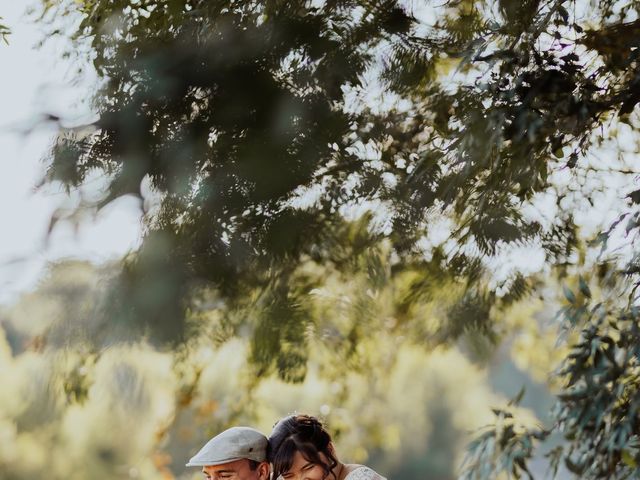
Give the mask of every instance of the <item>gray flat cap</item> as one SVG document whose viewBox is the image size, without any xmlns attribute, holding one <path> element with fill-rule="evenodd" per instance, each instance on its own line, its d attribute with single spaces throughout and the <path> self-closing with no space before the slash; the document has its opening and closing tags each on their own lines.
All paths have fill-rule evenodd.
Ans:
<svg viewBox="0 0 640 480">
<path fill-rule="evenodd" d="M 200 466 L 199 467 L 224 464 L 242 459 L 247 459 L 259 462 L 266 461 L 267 437 L 260 432 L 250 427 L 233 427 L 226 430 L 209 440 L 195 456 L 190 459 L 186 466 Z"/>
</svg>

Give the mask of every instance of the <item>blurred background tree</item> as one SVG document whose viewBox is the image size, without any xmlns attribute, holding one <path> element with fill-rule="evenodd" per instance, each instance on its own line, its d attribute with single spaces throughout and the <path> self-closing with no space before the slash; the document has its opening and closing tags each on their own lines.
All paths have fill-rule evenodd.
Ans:
<svg viewBox="0 0 640 480">
<path fill-rule="evenodd" d="M 108 282 L 117 282 L 117 265 L 98 267 L 75 261 L 53 265 L 39 287 L 0 313 L 3 335 L 0 403 L 2 415 L 2 478 L 26 478 L 46 471 L 54 478 L 156 478 L 198 478 L 201 472 L 183 467 L 186 459 L 213 434 L 231 424 L 251 424 L 268 433 L 277 418 L 294 411 L 309 411 L 326 418 L 344 459 L 370 463 L 393 478 L 454 478 L 470 432 L 491 421 L 491 407 L 504 404 L 504 394 L 510 395 L 526 381 L 532 386 L 530 407 L 518 410 L 533 426 L 537 415 L 547 415 L 540 402 L 549 403 L 549 394 L 544 390 L 536 398 L 535 383 L 514 369 L 505 375 L 503 363 L 492 366 L 471 339 L 456 346 L 435 346 L 428 350 L 412 336 L 389 335 L 384 329 L 372 329 L 358 340 L 351 351 L 333 348 L 339 341 L 309 342 L 304 377 L 280 379 L 277 374 L 256 374 L 254 337 L 247 333 L 232 333 L 223 338 L 217 309 L 197 312 L 200 323 L 207 316 L 208 333 L 190 337 L 176 349 L 154 349 L 147 341 L 96 343 L 104 326 L 94 323 L 96 307 L 109 295 Z M 392 308 L 390 291 L 398 286 L 384 285 L 376 296 L 364 293 L 369 277 L 363 272 L 356 278 L 329 280 L 325 289 L 311 296 L 309 309 L 317 313 L 311 320 L 327 322 L 325 334 L 339 337 L 341 328 L 363 319 L 372 322 L 380 318 L 376 313 Z M 535 302 L 512 311 L 513 324 L 504 326 L 505 333 L 518 331 L 517 323 L 526 321 L 541 305 Z M 518 356 L 505 350 L 500 357 L 511 365 Z M 441 302 L 437 299 L 420 307 L 435 310 Z M 491 381 L 502 378 L 508 386 L 493 385 Z"/>
<path fill-rule="evenodd" d="M 495 411 L 498 421 L 471 444 L 464 473 L 470 479 L 528 475 L 537 444 L 546 443 L 552 470 L 562 467 L 582 478 L 629 478 L 640 460 L 637 419 L 637 260 L 634 255 L 640 197 L 634 187 L 638 91 L 636 2 L 507 1 L 487 2 L 452 1 L 437 5 L 387 1 L 306 2 L 166 0 L 44 2 L 41 21 L 74 40 L 100 78 L 93 97 L 96 122 L 62 130 L 53 147 L 46 182 L 78 189 L 91 175 L 103 175 L 104 196 L 83 208 L 99 209 L 125 195 L 137 196 L 145 213 L 145 233 L 141 249 L 103 272 L 81 264 L 54 267 L 33 298 L 26 297 L 6 313 L 6 370 L 17 391 L 32 391 L 33 408 L 7 393 L 6 435 L 17 448 L 1 459 L 14 479 L 53 464 L 55 475 L 84 477 L 83 468 L 107 477 L 181 475 L 183 459 L 211 432 L 240 421 L 267 428 L 279 416 L 303 408 L 327 417 L 347 458 L 371 462 L 392 478 L 453 478 L 467 431 L 486 423 L 489 405 L 496 402 L 482 368 L 506 357 L 555 389 L 557 403 L 550 415 L 513 406 Z M 77 456 L 59 465 L 46 445 L 54 439 Z M 22 469 L 23 456 L 32 443 L 42 452 L 31 470 Z M 602 212 L 601 201 L 617 198 L 614 212 Z M 65 29 L 55 19 L 70 17 L 78 19 Z M 516 395 L 513 379 L 503 393 Z"/>
</svg>

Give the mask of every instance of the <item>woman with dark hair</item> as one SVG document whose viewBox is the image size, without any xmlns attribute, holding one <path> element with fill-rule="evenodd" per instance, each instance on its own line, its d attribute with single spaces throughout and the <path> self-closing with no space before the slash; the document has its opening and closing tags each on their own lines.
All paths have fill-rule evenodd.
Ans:
<svg viewBox="0 0 640 480">
<path fill-rule="evenodd" d="M 299 414 L 285 417 L 276 424 L 269 438 L 267 454 L 268 460 L 272 465 L 272 478 L 277 480 L 387 480 L 365 465 L 341 463 L 337 457 L 331 437 L 319 420 L 312 416 Z"/>
</svg>

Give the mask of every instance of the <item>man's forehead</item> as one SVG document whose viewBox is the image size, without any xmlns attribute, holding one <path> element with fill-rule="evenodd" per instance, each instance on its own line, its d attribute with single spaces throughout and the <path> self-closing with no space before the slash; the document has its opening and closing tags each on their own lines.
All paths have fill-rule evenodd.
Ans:
<svg viewBox="0 0 640 480">
<path fill-rule="evenodd" d="M 249 460 L 245 459 L 241 459 L 232 462 L 216 465 L 211 465 L 203 467 L 203 472 L 209 472 L 230 471 L 236 471 L 243 468 L 244 466 L 248 466 Z"/>
</svg>

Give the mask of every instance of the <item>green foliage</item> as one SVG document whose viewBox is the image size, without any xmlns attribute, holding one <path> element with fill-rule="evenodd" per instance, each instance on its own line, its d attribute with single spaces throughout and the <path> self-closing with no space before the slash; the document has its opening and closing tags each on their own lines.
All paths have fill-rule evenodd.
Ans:
<svg viewBox="0 0 640 480">
<path fill-rule="evenodd" d="M 461 478 L 465 480 L 486 480 L 498 478 L 501 474 L 506 473 L 511 477 L 518 479 L 526 476 L 529 480 L 534 478 L 527 464 L 539 442 L 547 437 L 549 433 L 543 429 L 525 428 L 514 421 L 513 414 L 505 410 L 495 410 L 496 420 L 495 426 L 490 427 L 470 443 L 464 465 L 465 470 Z"/>
<path fill-rule="evenodd" d="M 150 217 L 144 252 L 155 248 L 155 237 L 170 238 L 171 247 L 156 253 L 172 265 L 149 273 L 143 260 L 133 260 L 125 284 L 122 309 L 134 318 L 155 319 L 159 339 L 181 339 L 187 290 L 205 281 L 231 303 L 278 281 L 308 257 L 330 257 L 339 240 L 330 238 L 343 228 L 344 213 L 372 202 L 385 208 L 384 228 L 371 224 L 368 243 L 388 236 L 395 256 L 411 264 L 423 252 L 419 244 L 428 234 L 431 220 L 442 214 L 457 224 L 451 236 L 459 247 L 445 259 L 463 282 L 477 278 L 483 255 L 497 255 L 500 245 L 543 239 L 539 222 L 523 217 L 518 209 L 537 192 L 546 189 L 552 155 L 575 140 L 586 141 L 598 115 L 577 105 L 572 92 L 578 88 L 595 95 L 590 86 L 596 81 L 587 75 L 575 56 L 541 50 L 531 36 L 502 45 L 517 32 L 497 26 L 489 10 L 467 2 L 452 2 L 438 11 L 435 24 L 427 28 L 402 5 L 394 2 L 330 2 L 315 7 L 305 2 L 107 2 L 62 3 L 83 18 L 76 35 L 90 41 L 94 68 L 105 80 L 94 97 L 97 113 L 96 134 L 78 140 L 69 135 L 54 148 L 50 179 L 76 186 L 97 169 L 109 176 L 108 194 L 97 207 L 126 194 L 140 195 L 141 180 L 148 178 L 161 201 L 156 214 Z M 147 311 L 148 303 L 134 292 L 147 289 L 132 284 L 150 277 L 173 287 L 173 292 L 159 287 L 166 316 Z M 373 109 L 360 99 L 375 84 L 376 78 L 398 96 L 389 108 Z M 505 17 L 531 18 L 518 27 L 542 31 L 534 3 L 512 8 L 506 1 L 500 8 Z M 441 80 L 448 62 L 459 66 L 453 89 Z M 468 89 L 462 74 L 478 76 L 475 89 Z M 546 13 L 547 22 L 556 17 L 558 4 Z M 569 116 L 575 125 L 558 132 Z M 482 310 L 490 309 L 491 295 L 487 296 Z M 170 272 L 170 277 L 160 281 L 161 271 Z M 469 299 L 484 295 L 470 290 Z"/>
<path fill-rule="evenodd" d="M 0 39 L 2 39 L 7 45 L 8 43 L 8 37 L 11 33 L 11 31 L 9 27 L 5 25 L 1 24 L 0 25 Z M 2 17 L 0 17 L 0 20 L 2 20 Z"/>
<path fill-rule="evenodd" d="M 550 453 L 554 467 L 561 465 L 582 478 L 631 478 L 638 461 L 636 319 L 640 264 L 636 256 L 626 263 L 603 257 L 589 264 L 570 200 L 578 196 L 593 205 L 596 190 L 607 191 L 607 164 L 593 166 L 591 151 L 617 138 L 616 125 L 638 126 L 635 108 L 639 101 L 637 2 L 609 0 L 584 4 L 567 0 L 475 2 L 459 0 L 428 7 L 428 16 L 395 1 L 283 2 L 184 0 L 118 1 L 62 2 L 58 8 L 81 16 L 75 39 L 90 43 L 92 64 L 102 80 L 93 100 L 98 118 L 89 137 L 65 136 L 54 148 L 48 178 L 74 188 L 96 171 L 104 174 L 109 188 L 96 209 L 123 195 L 141 196 L 141 182 L 149 182 L 159 204 L 148 216 L 144 243 L 114 287 L 103 318 L 162 344 L 189 340 L 189 333 L 213 330 L 217 339 L 248 338 L 254 379 L 275 372 L 288 381 L 303 382 L 311 369 L 310 345 L 330 346 L 336 372 L 365 371 L 369 365 L 367 334 L 375 332 L 430 347 L 480 333 L 494 341 L 500 337 L 495 321 L 509 306 L 536 291 L 536 279 L 517 273 L 498 286 L 492 270 L 511 246 L 541 247 L 557 281 L 557 299 L 570 353 L 556 377 L 563 387 L 549 428 L 520 429 L 504 412 L 498 414 L 499 428 L 488 429 L 471 448 L 469 478 L 528 475 L 527 461 L 548 432 L 562 435 L 565 443 Z M 637 193 L 629 186 L 630 208 L 596 238 L 606 254 L 607 240 L 621 227 L 632 238 L 638 230 Z M 557 218 L 529 214 L 537 199 L 549 193 L 555 197 Z M 438 219 L 452 225 L 443 242 L 431 241 Z M 334 291 L 329 303 L 320 294 L 336 287 L 349 292 L 346 302 Z M 593 171 L 604 186 L 594 188 L 581 180 Z M 571 181 L 556 182 L 554 175 L 567 170 Z"/>
<path fill-rule="evenodd" d="M 538 450 L 546 450 L 554 477 L 561 468 L 580 478 L 634 478 L 637 473 L 638 451 L 638 432 L 636 422 L 640 406 L 638 402 L 638 371 L 637 367 L 639 336 L 637 307 L 625 305 L 620 301 L 621 291 L 634 290 L 625 285 L 629 280 L 618 273 L 615 283 L 605 276 L 599 280 L 599 295 L 594 295 L 593 284 L 580 275 L 576 280 L 577 291 L 565 285 L 562 293 L 565 305 L 560 311 L 564 327 L 579 334 L 569 338 L 568 349 L 561 366 L 554 374 L 556 381 L 561 388 L 557 394 L 551 424 L 545 427 L 520 428 L 510 414 L 499 411 L 496 426 L 488 429 L 471 442 L 467 460 L 467 478 L 494 478 L 500 472 L 508 473 L 517 478 L 525 476 L 532 478 L 526 466 Z M 563 438 L 563 443 L 551 448 L 543 442 L 551 435 Z M 503 427 L 508 418 L 509 429 Z"/>
</svg>

